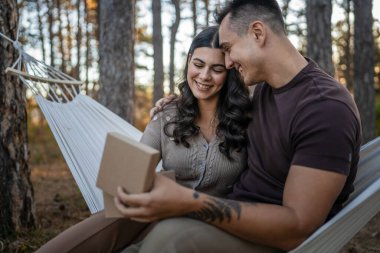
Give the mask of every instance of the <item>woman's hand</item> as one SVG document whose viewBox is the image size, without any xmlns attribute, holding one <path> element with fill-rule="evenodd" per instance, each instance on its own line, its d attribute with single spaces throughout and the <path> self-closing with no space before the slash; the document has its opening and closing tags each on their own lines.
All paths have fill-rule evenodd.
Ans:
<svg viewBox="0 0 380 253">
<path fill-rule="evenodd" d="M 194 201 L 193 194 L 193 190 L 184 187 L 178 184 L 164 176 L 156 174 L 153 188 L 150 192 L 138 194 L 128 194 L 120 187 L 118 187 L 117 196 L 115 199 L 115 205 L 117 208 L 124 216 L 140 222 L 150 222 L 163 219 L 164 218 L 180 216 L 192 211 L 195 205 L 190 202 Z"/>
<path fill-rule="evenodd" d="M 168 97 L 159 99 L 155 104 L 155 108 L 154 106 L 150 111 L 150 116 L 152 119 L 154 115 L 163 110 L 163 109 L 166 105 L 170 103 L 177 98 L 177 95 L 173 94 L 170 94 Z"/>
</svg>

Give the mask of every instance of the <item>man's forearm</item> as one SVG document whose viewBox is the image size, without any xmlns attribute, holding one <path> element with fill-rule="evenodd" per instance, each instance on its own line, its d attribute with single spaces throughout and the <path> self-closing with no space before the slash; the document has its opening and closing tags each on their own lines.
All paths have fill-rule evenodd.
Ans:
<svg viewBox="0 0 380 253">
<path fill-rule="evenodd" d="M 189 212 L 187 216 L 216 226 L 238 237 L 257 243 L 288 250 L 296 246 L 306 238 L 302 232 L 297 230 L 297 219 L 290 209 L 282 206 L 244 202 L 218 198 L 196 192 L 194 192 L 193 199 L 197 204 L 198 210 Z"/>
<path fill-rule="evenodd" d="M 204 221 L 209 223 L 218 222 L 225 222 L 223 221 L 231 222 L 232 217 L 235 216 L 237 220 L 239 220 L 241 211 L 241 203 L 231 200 L 208 197 L 203 200 L 202 207 L 198 210 L 190 213 L 186 216 L 193 218 Z M 200 199 L 200 194 L 195 191 L 193 195 L 193 199 Z"/>
</svg>

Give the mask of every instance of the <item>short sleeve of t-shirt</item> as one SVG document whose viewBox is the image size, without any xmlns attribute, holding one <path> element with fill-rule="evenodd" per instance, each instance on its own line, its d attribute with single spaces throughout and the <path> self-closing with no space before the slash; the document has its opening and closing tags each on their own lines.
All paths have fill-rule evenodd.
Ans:
<svg viewBox="0 0 380 253">
<path fill-rule="evenodd" d="M 357 139 L 358 133 L 358 122 L 352 111 L 344 104 L 335 100 L 324 100 L 315 102 L 308 105 L 299 111 L 294 119 L 291 136 L 293 145 L 294 155 L 291 164 L 304 166 L 341 173 L 348 175 L 353 152 L 356 144 L 352 142 Z"/>
</svg>

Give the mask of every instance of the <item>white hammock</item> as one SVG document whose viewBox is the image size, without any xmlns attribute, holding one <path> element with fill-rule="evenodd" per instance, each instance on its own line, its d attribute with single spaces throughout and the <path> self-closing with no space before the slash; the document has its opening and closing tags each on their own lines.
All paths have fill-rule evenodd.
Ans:
<svg viewBox="0 0 380 253">
<path fill-rule="evenodd" d="M 139 130 L 88 96 L 79 93 L 81 83 L 73 78 L 37 60 L 23 51 L 17 41 L 13 41 L 7 37 L 0 33 L 0 35 L 12 43 L 15 48 L 19 50 L 19 57 L 12 67 L 6 69 L 6 73 L 18 76 L 21 80 L 33 93 L 38 104 L 46 118 L 52 132 L 58 144 L 66 162 L 92 214 L 103 209 L 103 201 L 102 192 L 96 186 L 96 180 L 106 136 L 108 132 L 117 132 L 130 137 L 136 140 L 140 139 L 142 134 Z"/>
<path fill-rule="evenodd" d="M 40 96 L 36 96 L 36 100 L 45 116 L 76 182 L 92 214 L 103 209 L 103 200 L 102 193 L 96 186 L 96 179 L 107 132 L 118 132 L 137 140 L 141 139 L 141 132 L 112 112 L 89 97 L 79 93 L 70 103 L 63 103 L 51 102 Z"/>
<path fill-rule="evenodd" d="M 49 124 L 72 174 L 92 214 L 103 209 L 102 193 L 96 188 L 95 183 L 106 135 L 109 131 L 118 132 L 138 140 L 141 136 L 141 132 L 133 126 L 91 98 L 79 93 L 81 83 L 69 76 L 35 59 L 23 51 L 19 44 L 0 33 L 0 35 L 12 43 L 20 53 L 20 57 L 11 68 L 7 68 L 6 72 L 13 75 L 19 76 L 23 83 L 33 92 L 38 103 Z M 346 205 L 335 217 L 321 227 L 301 245 L 291 252 L 296 253 L 308 253 L 312 252 L 331 253 L 338 252 L 380 209 L 380 137 L 362 147 L 358 173 L 355 183 L 355 191 Z M 17 70 L 13 69 L 17 64 Z"/>
</svg>

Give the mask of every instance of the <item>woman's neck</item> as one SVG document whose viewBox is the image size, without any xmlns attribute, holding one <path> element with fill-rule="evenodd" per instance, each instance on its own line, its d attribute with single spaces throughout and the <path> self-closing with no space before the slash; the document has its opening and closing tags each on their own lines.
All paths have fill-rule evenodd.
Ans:
<svg viewBox="0 0 380 253">
<path fill-rule="evenodd" d="M 217 120 L 216 115 L 217 103 L 207 103 L 204 101 L 200 101 L 198 102 L 199 110 L 199 116 L 196 121 L 197 126 L 199 126 L 201 134 L 202 134 L 205 139 L 209 142 L 214 138 L 216 132 Z"/>
</svg>

